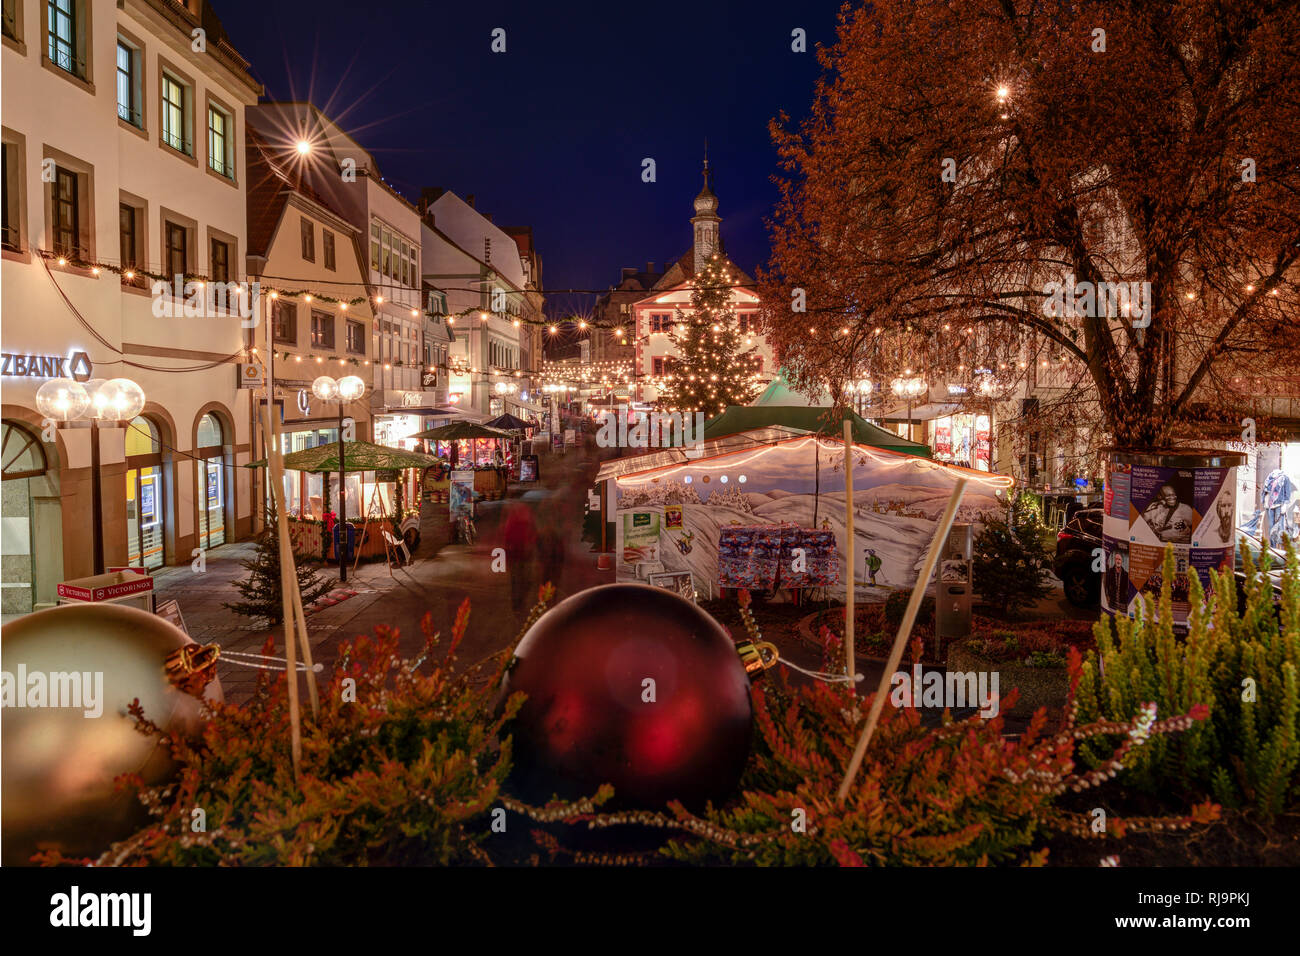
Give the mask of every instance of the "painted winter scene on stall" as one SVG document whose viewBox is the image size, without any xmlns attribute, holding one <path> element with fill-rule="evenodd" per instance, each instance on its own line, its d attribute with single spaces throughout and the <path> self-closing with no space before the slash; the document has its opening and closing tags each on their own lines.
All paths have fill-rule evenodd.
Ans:
<svg viewBox="0 0 1300 956">
<path fill-rule="evenodd" d="M 719 542 L 725 528 L 787 525 L 833 532 L 839 564 L 838 583 L 845 582 L 846 546 L 843 444 L 809 437 L 625 476 L 617 480 L 619 580 L 636 580 L 658 570 L 690 572 L 701 599 L 719 595 Z M 890 590 L 912 586 L 957 477 L 969 479 L 955 521 L 980 525 L 985 514 L 1005 512 L 1009 477 L 944 465 L 925 459 L 855 445 L 854 482 L 855 593 L 869 600 L 883 600 Z"/>
</svg>

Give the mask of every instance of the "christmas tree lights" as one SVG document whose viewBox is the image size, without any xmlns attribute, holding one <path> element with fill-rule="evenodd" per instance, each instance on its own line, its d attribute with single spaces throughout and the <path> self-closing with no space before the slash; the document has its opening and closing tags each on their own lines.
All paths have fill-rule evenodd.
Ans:
<svg viewBox="0 0 1300 956">
<path fill-rule="evenodd" d="M 733 306 L 731 278 L 727 262 L 714 253 L 697 276 L 691 295 L 691 313 L 677 311 L 669 337 L 679 353 L 677 374 L 667 376 L 658 403 L 662 409 L 690 414 L 701 412 L 710 417 L 724 412 L 729 405 L 745 405 L 755 393 L 758 356 L 756 348 L 746 348 Z"/>
</svg>

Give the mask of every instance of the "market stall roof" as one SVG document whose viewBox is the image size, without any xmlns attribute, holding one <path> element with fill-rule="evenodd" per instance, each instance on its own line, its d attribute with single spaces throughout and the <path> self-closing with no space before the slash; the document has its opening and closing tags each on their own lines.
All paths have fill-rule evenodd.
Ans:
<svg viewBox="0 0 1300 956">
<path fill-rule="evenodd" d="M 805 395 L 794 390 L 785 374 L 783 367 L 777 377 L 765 388 L 763 392 L 749 403 L 752 406 L 784 406 L 807 407 L 812 405 L 812 401 Z M 830 396 L 823 390 L 820 401 L 824 401 Z"/>
<path fill-rule="evenodd" d="M 962 405 L 955 403 L 946 403 L 929 402 L 922 404 L 916 404 L 909 409 L 906 403 L 897 403 L 881 408 L 878 415 L 873 412 L 873 416 L 883 421 L 898 423 L 915 422 L 919 423 L 953 415 L 962 412 Z"/>
<path fill-rule="evenodd" d="M 661 471 L 688 465 L 697 466 L 733 456 L 740 456 L 739 462 L 749 461 L 755 445 L 761 444 L 770 448 L 816 440 L 823 449 L 833 454 L 837 448 L 842 453 L 843 443 L 827 436 L 819 436 L 786 428 L 787 436 L 773 440 L 743 444 L 735 440 L 748 436 L 733 435 L 716 442 L 705 442 L 701 453 L 688 458 L 680 448 L 669 449 L 655 455 L 644 455 L 607 462 L 600 468 L 596 478 L 597 482 L 612 478 L 619 480 L 635 475 L 643 477 Z M 974 470 L 961 466 L 938 462 L 928 458 L 870 446 L 855 442 L 853 447 L 878 453 L 875 457 L 880 461 L 912 462 L 914 466 L 925 471 L 936 470 L 970 475 L 979 481 L 1005 488 L 1014 485 L 1014 480 L 1009 476 Z M 778 429 L 765 429 L 764 432 L 774 432 Z"/>
<path fill-rule="evenodd" d="M 633 473 L 671 465 L 676 465 L 764 445 L 771 445 L 787 439 L 803 437 L 810 433 L 801 430 L 779 426 L 775 426 L 703 441 L 698 451 L 694 449 L 689 457 L 683 447 L 664 448 L 641 454 L 606 461 L 601 466 L 596 477 L 597 482 Z"/>
<path fill-rule="evenodd" d="M 481 424 L 465 421 L 454 421 L 447 424 L 418 432 L 407 437 L 414 439 L 426 439 L 440 441 L 448 441 L 466 439 L 509 439 L 513 437 L 507 432 Z"/>
<path fill-rule="evenodd" d="M 765 405 L 761 406 L 729 406 L 725 412 L 707 422 L 704 427 L 705 440 L 772 426 L 782 426 L 833 437 L 843 436 L 843 419 L 849 417 L 852 422 L 852 438 L 857 443 L 891 451 L 927 458 L 932 457 L 931 449 L 923 443 L 910 441 L 870 423 L 847 408 L 836 414 L 831 407 L 822 406 Z"/>
<path fill-rule="evenodd" d="M 509 431 L 523 430 L 533 427 L 527 422 L 511 414 L 507 413 L 483 423 L 488 427 Z"/>
<path fill-rule="evenodd" d="M 344 445 L 344 467 L 349 472 L 411 468 L 424 468 L 438 463 L 438 459 L 424 454 L 362 441 L 346 441 Z M 336 472 L 339 467 L 338 442 L 329 443 L 290 453 L 284 456 L 284 468 L 291 470 L 310 472 Z M 266 467 L 268 463 L 266 458 L 244 466 L 251 468 Z"/>
<path fill-rule="evenodd" d="M 545 413 L 549 410 L 542 405 L 522 400 L 518 398 L 510 396 L 505 396 L 505 402 L 532 413 L 536 415 L 540 415 Z"/>
</svg>

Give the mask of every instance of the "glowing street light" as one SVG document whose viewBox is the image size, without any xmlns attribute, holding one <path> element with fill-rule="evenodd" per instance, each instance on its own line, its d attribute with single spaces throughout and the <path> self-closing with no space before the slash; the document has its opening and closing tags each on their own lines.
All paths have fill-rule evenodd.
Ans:
<svg viewBox="0 0 1300 956">
<path fill-rule="evenodd" d="M 344 417 L 344 405 L 360 398 L 365 392 L 365 381 L 358 376 L 350 375 L 337 380 L 330 376 L 321 375 L 312 382 L 312 391 L 315 397 L 322 401 L 338 401 L 339 511 L 339 546 L 336 550 L 336 557 L 339 562 L 340 583 L 346 582 L 347 562 L 344 553 L 347 540 L 345 476 Z"/>
<path fill-rule="evenodd" d="M 89 421 L 91 434 L 92 536 L 94 571 L 96 575 L 104 573 L 103 542 L 102 535 L 103 513 L 100 469 L 99 426 L 100 421 L 114 423 L 129 422 L 142 413 L 146 400 L 144 390 L 134 381 L 124 378 L 92 380 L 83 384 L 67 378 L 47 380 L 37 391 L 35 398 L 38 411 L 45 417 L 63 425 L 75 421 Z"/>
</svg>

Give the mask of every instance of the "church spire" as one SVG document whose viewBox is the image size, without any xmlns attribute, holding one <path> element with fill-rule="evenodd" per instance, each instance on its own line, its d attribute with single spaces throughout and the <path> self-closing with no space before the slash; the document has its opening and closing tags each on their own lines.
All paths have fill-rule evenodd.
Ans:
<svg viewBox="0 0 1300 956">
<path fill-rule="evenodd" d="M 696 271 L 700 271 L 709 257 L 716 252 L 721 251 L 719 236 L 719 227 L 721 220 L 717 214 L 718 200 L 711 187 L 711 175 L 709 167 L 707 141 L 706 139 L 703 166 L 704 186 L 694 201 L 695 216 L 691 219 L 694 236 L 694 262 Z"/>
</svg>

